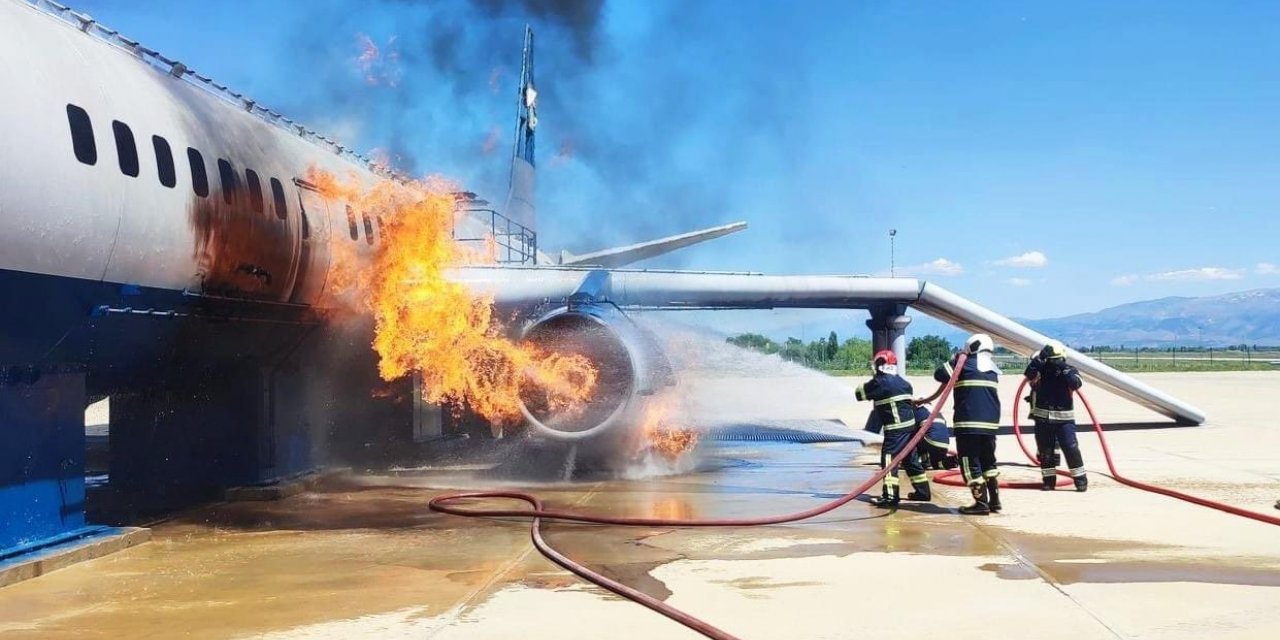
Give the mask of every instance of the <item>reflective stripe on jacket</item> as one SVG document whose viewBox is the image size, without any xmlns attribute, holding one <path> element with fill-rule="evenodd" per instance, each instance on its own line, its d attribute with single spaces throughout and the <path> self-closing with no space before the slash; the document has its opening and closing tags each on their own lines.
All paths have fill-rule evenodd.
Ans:
<svg viewBox="0 0 1280 640">
<path fill-rule="evenodd" d="M 1046 360 L 1037 356 L 1031 360 L 1024 372 L 1025 377 L 1033 380 L 1031 399 L 1031 417 L 1042 421 L 1057 422 L 1073 422 L 1075 418 L 1074 413 L 1074 391 L 1082 387 L 1082 381 L 1077 370 L 1061 359 Z"/>
<path fill-rule="evenodd" d="M 998 428 L 1001 417 L 1001 406 L 998 394 L 999 371 L 980 371 L 977 367 L 977 357 L 969 357 L 961 370 L 954 388 L 954 405 L 952 429 L 954 434 L 991 434 Z M 954 370 L 956 357 L 938 367 L 934 374 L 935 381 L 946 384 Z"/>
<path fill-rule="evenodd" d="M 855 394 L 859 401 L 871 400 L 874 404 L 873 409 L 885 431 L 914 427 L 916 423 L 913 401 L 913 389 L 910 383 L 899 376 L 882 373 L 877 373 L 874 377 L 856 389 Z"/>
</svg>

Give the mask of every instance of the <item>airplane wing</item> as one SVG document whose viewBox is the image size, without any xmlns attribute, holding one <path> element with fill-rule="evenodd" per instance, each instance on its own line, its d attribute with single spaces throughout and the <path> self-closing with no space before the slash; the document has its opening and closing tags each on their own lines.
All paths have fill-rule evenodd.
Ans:
<svg viewBox="0 0 1280 640">
<path fill-rule="evenodd" d="M 490 295 L 498 305 L 531 305 L 560 302 L 571 304 L 586 301 L 611 304 L 626 308 L 665 309 L 757 309 L 790 308 L 868 309 L 882 305 L 907 305 L 937 319 L 970 331 L 988 333 L 1003 345 L 1025 356 L 1038 351 L 1050 338 L 934 284 L 916 279 L 829 275 L 782 276 L 745 273 L 637 270 L 609 270 L 560 267 L 492 267 L 459 267 L 449 275 L 478 293 Z M 1074 350 L 1068 349 L 1068 359 L 1090 382 L 1183 423 L 1201 424 L 1206 419 L 1203 411 Z"/>
<path fill-rule="evenodd" d="M 578 255 L 562 251 L 559 258 L 559 264 L 563 266 L 592 266 L 612 268 L 626 266 L 642 260 L 658 256 L 695 244 L 720 237 L 746 229 L 748 224 L 742 221 L 729 224 L 686 233 L 650 241 Z"/>
</svg>

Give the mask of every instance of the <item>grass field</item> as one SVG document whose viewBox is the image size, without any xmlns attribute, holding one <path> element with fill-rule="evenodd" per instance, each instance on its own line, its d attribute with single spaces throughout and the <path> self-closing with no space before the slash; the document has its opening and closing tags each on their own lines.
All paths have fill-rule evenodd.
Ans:
<svg viewBox="0 0 1280 640">
<path fill-rule="evenodd" d="M 1280 353 L 1266 352 L 1246 354 L 1242 352 L 1184 352 L 1173 354 L 1167 352 L 1127 353 L 1114 352 L 1108 353 L 1092 353 L 1088 355 L 1121 371 L 1143 372 L 1152 371 L 1225 371 L 1273 370 L 1280 369 Z"/>
<path fill-rule="evenodd" d="M 1133 372 L 1176 372 L 1180 371 L 1191 372 L 1220 371 L 1254 371 L 1277 370 L 1280 366 L 1274 365 L 1266 361 L 1226 360 L 1216 359 L 1212 361 L 1162 358 L 1136 359 L 1116 358 L 1098 358 L 1104 363 L 1120 371 Z"/>
<path fill-rule="evenodd" d="M 1086 354 L 1120 371 L 1127 372 L 1160 372 L 1269 371 L 1280 370 L 1280 351 L 1263 351 L 1246 353 L 1241 351 L 1213 351 L 1205 350 L 1178 352 L 1099 352 Z M 998 363 L 1003 370 L 1021 372 L 1028 360 L 1019 356 L 997 356 Z M 840 376 L 852 376 L 869 375 L 869 370 L 842 370 L 824 369 L 828 374 Z M 909 366 L 908 373 L 912 375 L 928 375 L 932 373 L 932 368 Z"/>
</svg>

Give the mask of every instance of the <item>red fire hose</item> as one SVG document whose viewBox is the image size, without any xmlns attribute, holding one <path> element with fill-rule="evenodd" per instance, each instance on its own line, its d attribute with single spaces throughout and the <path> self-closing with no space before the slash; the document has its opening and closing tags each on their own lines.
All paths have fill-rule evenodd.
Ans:
<svg viewBox="0 0 1280 640">
<path fill-rule="evenodd" d="M 1123 484 L 1146 491 L 1175 498 L 1180 500 L 1273 525 L 1280 525 L 1280 518 L 1243 509 L 1220 502 L 1190 495 L 1170 489 L 1133 480 L 1122 475 L 1116 468 L 1102 428 L 1090 403 L 1083 393 L 1077 389 L 1076 393 L 1084 405 L 1097 433 L 1107 466 L 1113 479 Z M 1014 428 L 1021 446 L 1021 435 L 1018 425 L 1017 412 L 1014 414 Z M 1026 382 L 1024 378 L 1023 385 L 1019 387 L 1018 395 L 1020 398 Z M 1028 451 L 1023 447 L 1024 452 Z"/>
<path fill-rule="evenodd" d="M 1098 438 L 1111 477 L 1122 484 L 1146 491 L 1175 498 L 1180 500 L 1273 525 L 1280 525 L 1280 518 L 1239 508 L 1220 502 L 1194 496 L 1170 489 L 1131 479 L 1121 474 L 1115 466 L 1102 426 L 1086 396 L 1078 389 L 1076 394 L 1083 404 L 1088 414 Z M 1020 426 L 1019 411 L 1015 409 L 1013 413 L 1013 429 L 1019 446 L 1029 461 L 1035 466 L 1039 465 L 1038 457 L 1028 449 L 1022 437 Z M 954 486 L 964 486 L 963 481 L 956 481 L 955 477 L 961 473 L 954 470 L 933 476 L 934 482 Z M 1030 482 L 1014 482 L 1012 483 L 1001 483 L 1001 487 L 1024 488 L 1040 488 L 1040 483 Z M 1058 486 L 1069 486 L 1073 484 L 1070 480 L 1063 481 L 1063 476 L 1070 477 L 1067 472 L 1059 470 Z M 1015 397 L 1021 398 L 1029 381 L 1024 377 L 1016 392 Z"/>
<path fill-rule="evenodd" d="M 538 496 L 521 492 L 472 492 L 441 495 L 431 500 L 428 505 L 431 510 L 466 517 L 531 517 L 531 538 L 534 545 L 542 554 L 560 566 L 588 581 L 649 608 L 706 636 L 718 640 L 739 640 L 735 636 L 662 601 L 590 569 L 552 548 L 541 535 L 542 518 L 577 522 L 631 526 L 731 527 L 779 524 L 807 519 L 829 512 L 850 502 L 882 480 L 889 469 L 895 468 L 913 451 L 947 401 L 967 357 L 961 353 L 954 368 L 955 372 L 944 388 L 939 400 L 925 422 L 917 428 L 915 435 L 886 466 L 839 498 L 810 509 L 789 514 L 751 518 L 725 519 L 673 519 L 600 516 L 569 511 L 547 510 Z M 1280 525 L 1280 518 L 1273 517 L 1126 478 L 1116 470 L 1100 423 L 1086 397 L 1077 391 L 1093 423 L 1112 477 L 1123 484 L 1274 525 Z M 460 501 L 490 498 L 518 500 L 529 504 L 529 509 L 466 509 L 452 504 Z M 1018 413 L 1015 409 L 1013 423 L 1019 445 L 1030 461 L 1038 466 L 1037 458 L 1022 442 Z M 959 470 L 934 475 L 934 482 L 954 486 L 964 486 L 963 481 L 956 481 Z M 1003 488 L 1040 488 L 1040 482 L 1000 483 Z M 1021 397 L 1027 383 L 1025 378 L 1017 390 L 1016 397 Z"/>
<path fill-rule="evenodd" d="M 967 357 L 961 354 L 954 368 L 955 373 L 948 382 L 928 419 L 918 428 L 914 436 L 886 466 L 839 498 L 807 510 L 789 514 L 751 518 L 723 519 L 674 519 L 597 516 L 589 514 L 545 509 L 541 499 L 531 494 L 520 492 L 473 492 L 441 495 L 431 500 L 428 505 L 431 510 L 466 517 L 532 517 L 531 538 L 535 547 L 553 562 L 586 580 L 647 607 L 714 640 L 739 640 L 735 636 L 660 600 L 596 572 L 558 552 L 545 541 L 540 530 L 542 518 L 579 522 L 631 526 L 734 527 L 779 524 L 807 519 L 829 512 L 850 502 L 882 480 L 889 470 L 895 467 L 913 451 L 947 401 Z M 465 509 L 452 504 L 460 500 L 501 498 L 524 501 L 531 509 Z"/>
</svg>

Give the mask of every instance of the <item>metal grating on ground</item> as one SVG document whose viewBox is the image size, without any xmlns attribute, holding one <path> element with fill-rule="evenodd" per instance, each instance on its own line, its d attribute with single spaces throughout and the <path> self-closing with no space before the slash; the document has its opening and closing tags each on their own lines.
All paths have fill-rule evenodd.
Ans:
<svg viewBox="0 0 1280 640">
<path fill-rule="evenodd" d="M 852 432 L 840 421 L 798 420 L 763 424 L 738 423 L 711 426 L 704 431 L 703 439 L 707 441 L 720 442 L 782 442 L 811 443 L 864 441 L 865 439 Z"/>
</svg>

